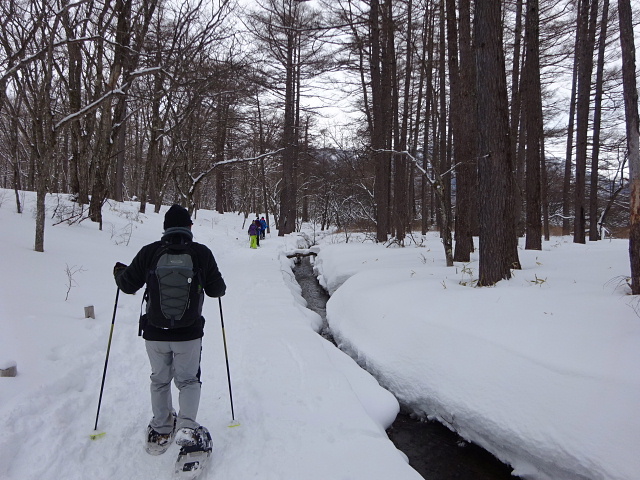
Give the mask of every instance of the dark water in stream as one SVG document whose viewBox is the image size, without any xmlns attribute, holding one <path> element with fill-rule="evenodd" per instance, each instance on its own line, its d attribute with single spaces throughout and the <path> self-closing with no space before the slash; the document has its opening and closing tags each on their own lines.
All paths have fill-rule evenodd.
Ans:
<svg viewBox="0 0 640 480">
<path fill-rule="evenodd" d="M 492 455 L 478 446 L 467 442 L 455 433 L 437 422 L 425 422 L 413 419 L 409 415 L 401 413 L 387 432 L 389 437 L 396 447 L 407 455 L 410 465 L 427 480 L 511 480 L 519 478 L 510 475 L 511 468 L 498 460 Z M 293 269 L 297 281 L 301 287 L 303 296 L 306 300 L 310 309 L 318 313 L 323 319 L 325 325 L 321 335 L 333 342 L 326 320 L 326 306 L 329 296 L 317 281 L 308 258 L 304 258 Z"/>
</svg>

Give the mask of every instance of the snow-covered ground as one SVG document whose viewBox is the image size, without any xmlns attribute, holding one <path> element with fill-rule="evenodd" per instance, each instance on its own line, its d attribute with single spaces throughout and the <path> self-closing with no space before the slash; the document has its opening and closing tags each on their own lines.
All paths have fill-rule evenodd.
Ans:
<svg viewBox="0 0 640 480">
<path fill-rule="evenodd" d="M 343 347 L 403 402 L 416 411 L 440 419 L 514 466 L 517 474 L 539 479 L 640 479 L 640 423 L 637 412 L 640 401 L 640 322 L 623 278 L 628 272 L 627 241 L 606 241 L 577 246 L 562 238 L 545 243 L 543 252 L 520 252 L 524 269 L 494 288 L 471 288 L 478 262 L 446 268 L 437 235 L 429 235 L 423 247 L 392 248 L 360 243 L 339 244 L 341 236 L 322 238 L 315 267 L 333 296 L 326 309 L 334 334 Z M 44 253 L 34 252 L 34 195 L 25 193 L 26 213 L 16 214 L 12 192 L 0 190 L 0 242 L 4 251 L 0 281 L 0 369 L 17 363 L 18 377 L 0 379 L 0 479 L 171 479 L 176 446 L 160 457 L 147 456 L 141 446 L 149 418 L 148 361 L 136 328 L 142 295 L 120 295 L 98 428 L 107 434 L 91 441 L 116 292 L 111 272 L 115 261 L 129 263 L 140 247 L 160 237 L 164 212 L 139 215 L 135 204 L 110 204 L 104 207 L 104 230 L 88 221 L 72 226 L 59 223 L 54 210 L 61 199 L 51 196 Z M 384 434 L 398 412 L 397 400 L 348 356 L 314 333 L 322 326 L 318 316 L 305 308 L 285 253 L 306 246 L 298 235 L 268 237 L 257 251 L 250 249 L 242 216 L 199 211 L 193 228 L 196 240 L 212 248 L 229 289 L 222 299 L 237 428 L 232 423 L 218 304 L 214 298 L 205 302 L 206 331 L 202 363 L 203 389 L 199 420 L 211 430 L 215 445 L 213 460 L 202 478 L 245 480 L 421 479 Z M 97 318 L 84 318 L 84 306 L 94 305 Z"/>
<path fill-rule="evenodd" d="M 442 251 L 434 235 L 426 248 L 384 249 L 374 245 L 331 245 L 322 248 L 315 264 L 325 286 L 335 292 L 326 309 L 335 340 L 413 411 L 436 418 L 514 467 L 514 473 L 526 478 L 558 479 L 640 479 L 640 419 L 637 413 L 640 403 L 640 319 L 635 312 L 639 299 L 629 296 L 624 276 L 629 274 L 628 241 L 618 240 L 576 245 L 570 239 L 556 238 L 544 244 L 543 251 L 519 251 L 523 270 L 514 272 L 514 279 L 491 288 L 471 288 L 469 282 L 477 277 L 477 262 L 445 268 Z"/>
</svg>

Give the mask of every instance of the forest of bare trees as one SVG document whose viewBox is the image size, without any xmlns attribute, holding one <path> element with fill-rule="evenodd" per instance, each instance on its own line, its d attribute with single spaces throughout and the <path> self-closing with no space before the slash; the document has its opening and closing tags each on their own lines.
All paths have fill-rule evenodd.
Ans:
<svg viewBox="0 0 640 480">
<path fill-rule="evenodd" d="M 640 11 L 630 0 L 526 0 L 258 0 L 247 2 L 236 0 L 6 0 L 0 3 L 0 187 L 15 190 L 16 209 L 22 210 L 20 190 L 37 191 L 35 250 L 44 251 L 45 195 L 70 194 L 78 207 L 65 218 L 67 222 L 93 221 L 102 227 L 102 211 L 111 200 L 139 200 L 141 213 L 177 201 L 197 214 L 197 209 L 267 214 L 281 236 L 296 231 L 303 222 L 367 233 L 372 241 L 403 245 L 430 229 L 440 231 L 447 263 L 468 261 L 474 249 L 473 237 L 479 237 L 479 285 L 493 285 L 519 267 L 517 238 L 525 236 L 526 249 L 539 249 L 552 234 L 572 235 L 576 244 L 614 236 L 630 238 L 632 291 L 640 294 L 640 173 L 638 154 L 638 114 L 634 28 Z"/>
</svg>

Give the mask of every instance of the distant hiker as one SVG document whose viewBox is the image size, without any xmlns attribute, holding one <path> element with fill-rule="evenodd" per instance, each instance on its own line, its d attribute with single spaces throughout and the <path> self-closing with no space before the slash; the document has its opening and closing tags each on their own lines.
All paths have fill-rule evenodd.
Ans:
<svg viewBox="0 0 640 480">
<path fill-rule="evenodd" d="M 209 432 L 196 421 L 201 391 L 200 370 L 201 347 L 205 320 L 202 314 L 203 296 L 220 297 L 225 294 L 226 286 L 211 250 L 206 246 L 193 241 L 192 223 L 188 210 L 178 205 L 173 205 L 166 213 L 164 219 L 164 232 L 160 240 L 143 247 L 136 255 L 129 266 L 117 262 L 113 270 L 116 283 L 124 293 L 133 294 L 145 285 L 146 313 L 140 318 L 140 332 L 144 338 L 151 368 L 151 403 L 153 415 L 147 429 L 146 451 L 153 455 L 162 454 L 168 449 L 175 435 L 176 443 L 184 447 L 205 445 Z M 179 391 L 179 411 L 177 416 L 172 406 L 171 389 L 172 379 Z"/>
<path fill-rule="evenodd" d="M 248 233 L 250 237 L 250 248 L 254 248 L 254 249 L 258 247 L 259 223 L 259 221 L 256 225 L 256 221 L 252 221 L 249 227 L 248 232 Z"/>
<path fill-rule="evenodd" d="M 261 217 L 260 222 L 260 238 L 263 239 L 265 238 L 265 234 L 267 227 L 267 223 L 264 217 Z"/>
<path fill-rule="evenodd" d="M 261 228 L 259 220 L 257 216 L 253 223 L 257 226 L 257 232 L 256 241 L 258 248 L 260 245 L 260 228 Z"/>
</svg>

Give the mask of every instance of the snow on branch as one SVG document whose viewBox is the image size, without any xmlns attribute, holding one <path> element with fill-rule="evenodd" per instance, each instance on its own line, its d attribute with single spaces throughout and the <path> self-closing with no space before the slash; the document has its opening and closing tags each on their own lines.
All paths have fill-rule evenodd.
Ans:
<svg viewBox="0 0 640 480">
<path fill-rule="evenodd" d="M 118 95 L 126 95 L 125 89 L 131 81 L 120 87 L 107 92 L 99 98 L 87 105 L 83 107 L 79 110 L 68 115 L 59 121 L 54 127 L 56 130 L 70 122 L 98 108 L 104 101 L 113 96 Z M 159 67 L 147 68 L 131 72 L 130 76 L 130 80 L 134 78 L 152 73 L 161 70 L 160 66 Z"/>
<path fill-rule="evenodd" d="M 87 105 L 76 112 L 70 114 L 65 117 L 58 122 L 54 127 L 55 131 L 56 130 L 70 122 L 99 107 L 106 99 L 112 97 L 110 96 L 125 94 L 121 89 L 115 89 L 106 93 L 102 96 L 93 102 Z"/>
<path fill-rule="evenodd" d="M 38 60 L 48 53 L 49 46 L 46 46 L 32 54 L 22 58 L 14 65 L 0 75 L 0 82 L 5 82 L 17 72 L 34 61 Z M 54 49 L 72 43 L 80 43 L 95 40 L 99 38 L 98 36 L 91 36 L 87 37 L 83 37 L 74 39 L 66 39 L 56 42 L 50 46 Z"/>
<path fill-rule="evenodd" d="M 210 173 L 216 168 L 225 165 L 236 163 L 240 163 L 253 161 L 269 157 L 277 154 L 283 151 L 285 149 L 280 147 L 280 149 L 262 154 L 258 156 L 249 158 L 236 158 L 225 160 L 212 164 L 206 171 L 201 173 L 196 176 L 191 176 L 192 182 L 192 189 L 205 177 Z"/>
</svg>

